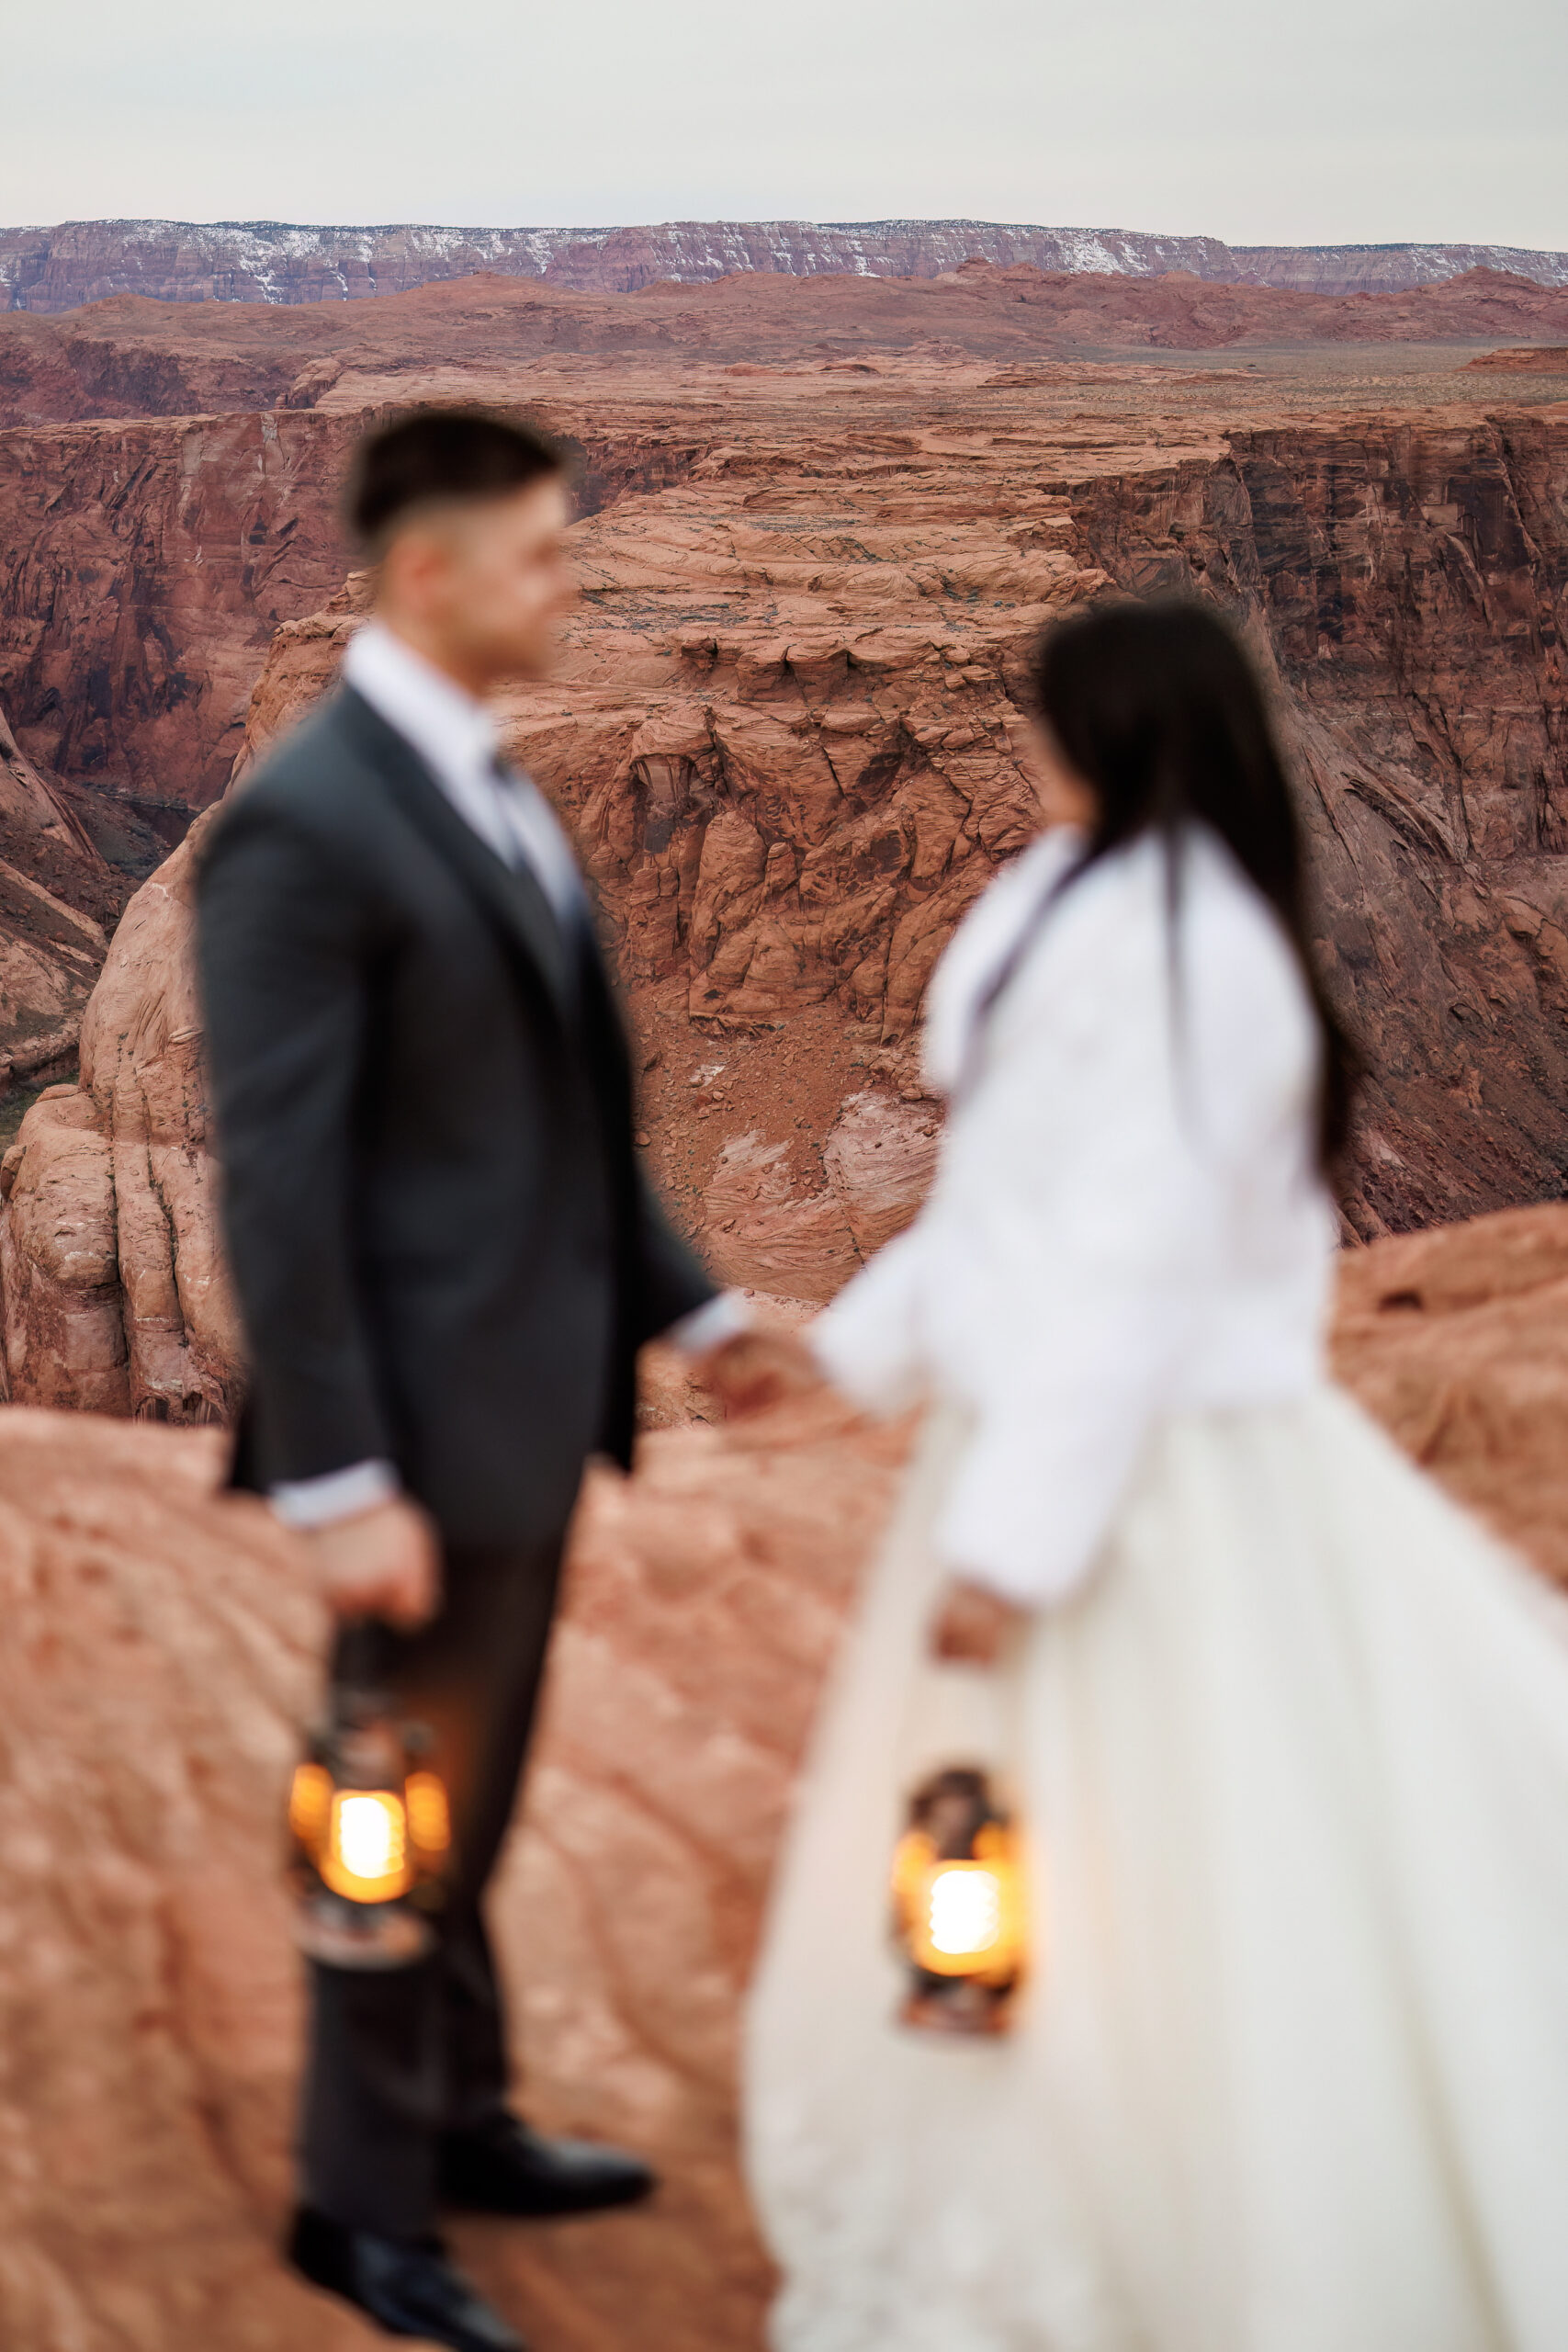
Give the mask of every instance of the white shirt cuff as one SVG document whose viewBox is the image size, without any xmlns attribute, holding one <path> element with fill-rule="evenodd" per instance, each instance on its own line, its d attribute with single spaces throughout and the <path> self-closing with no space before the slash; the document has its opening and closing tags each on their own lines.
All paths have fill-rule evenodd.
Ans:
<svg viewBox="0 0 1568 2352">
<path fill-rule="evenodd" d="M 752 1313 L 742 1293 L 734 1289 L 723 1292 L 671 1326 L 662 1336 L 667 1342 L 690 1357 L 702 1357 L 751 1329 Z"/>
<path fill-rule="evenodd" d="M 398 1496 L 401 1490 L 398 1473 L 389 1462 L 373 1458 L 313 1478 L 278 1483 L 270 1489 L 269 1498 L 274 1514 L 287 1526 L 305 1532 L 361 1514 Z"/>
</svg>

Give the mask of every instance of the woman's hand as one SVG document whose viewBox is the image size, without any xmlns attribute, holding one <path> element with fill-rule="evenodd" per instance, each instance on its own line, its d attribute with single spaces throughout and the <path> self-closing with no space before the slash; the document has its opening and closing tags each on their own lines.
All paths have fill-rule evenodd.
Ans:
<svg viewBox="0 0 1568 2352">
<path fill-rule="evenodd" d="M 954 1577 L 947 1585 L 932 1618 L 929 1639 L 931 1655 L 938 1659 L 989 1667 L 996 1664 L 1008 1641 L 1031 1613 L 982 1586 Z"/>
<path fill-rule="evenodd" d="M 734 1336 L 697 1362 L 694 1368 L 696 1375 L 722 1405 L 728 1419 L 743 1419 L 798 1397 L 823 1392 L 827 1383 L 807 1344 L 792 1329 L 770 1325 L 755 1328 Z"/>
</svg>

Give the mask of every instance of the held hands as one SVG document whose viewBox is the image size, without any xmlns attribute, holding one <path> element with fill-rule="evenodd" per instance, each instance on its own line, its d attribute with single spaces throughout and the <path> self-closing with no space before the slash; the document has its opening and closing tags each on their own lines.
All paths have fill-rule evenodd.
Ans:
<svg viewBox="0 0 1568 2352">
<path fill-rule="evenodd" d="M 994 1667 L 1013 1634 L 1031 1613 L 986 1588 L 959 1577 L 950 1578 L 932 1617 L 929 1635 L 930 1653 L 939 1660 Z"/>
<path fill-rule="evenodd" d="M 694 1372 L 722 1405 L 728 1419 L 744 1419 L 795 1398 L 821 1391 L 827 1385 L 810 1350 L 795 1331 L 778 1328 L 758 1328 L 737 1334 L 696 1361 Z"/>
<path fill-rule="evenodd" d="M 440 1555 L 434 1529 L 427 1515 L 410 1499 L 398 1496 L 354 1516 L 309 1532 L 302 1537 L 311 1553 L 329 1609 L 341 1620 L 374 1615 L 404 1631 L 414 1631 L 433 1618 L 440 1602 Z"/>
</svg>

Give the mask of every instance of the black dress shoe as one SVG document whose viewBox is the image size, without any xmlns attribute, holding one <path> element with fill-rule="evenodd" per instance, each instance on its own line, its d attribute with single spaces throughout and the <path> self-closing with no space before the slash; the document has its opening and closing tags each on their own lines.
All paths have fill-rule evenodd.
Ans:
<svg viewBox="0 0 1568 2352">
<path fill-rule="evenodd" d="M 357 2307 L 389 2335 L 415 2338 L 458 2352 L 528 2352 L 523 2339 L 482 2298 L 448 2260 L 437 2240 L 407 2242 L 349 2228 L 307 2207 L 296 2214 L 288 2247 L 288 2260 L 306 2279 Z"/>
<path fill-rule="evenodd" d="M 616 2148 L 580 2141 L 546 2138 L 512 2116 L 502 2116 L 475 2132 L 449 2135 L 441 2143 L 440 2193 L 446 2205 L 462 2211 L 538 2217 L 581 2213 L 627 2205 L 647 2197 L 658 2184 L 652 2169 L 638 2158 Z"/>
</svg>

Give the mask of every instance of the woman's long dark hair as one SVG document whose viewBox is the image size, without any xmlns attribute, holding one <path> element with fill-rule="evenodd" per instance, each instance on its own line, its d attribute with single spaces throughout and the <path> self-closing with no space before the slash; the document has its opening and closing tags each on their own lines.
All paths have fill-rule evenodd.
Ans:
<svg viewBox="0 0 1568 2352">
<path fill-rule="evenodd" d="M 1279 918 L 1298 961 L 1323 1038 L 1318 1135 L 1320 1162 L 1327 1170 L 1346 1145 L 1359 1058 L 1323 986 L 1308 933 L 1305 854 L 1294 804 L 1255 672 L 1234 634 L 1210 607 L 1191 601 L 1159 600 L 1099 605 L 1050 629 L 1034 656 L 1031 681 L 1036 711 L 1068 766 L 1094 789 L 1100 809 L 1086 853 L 1069 880 L 1150 829 L 1167 836 L 1175 876 L 1180 835 L 1196 820 L 1218 834 Z"/>
</svg>

